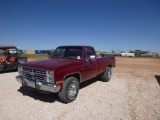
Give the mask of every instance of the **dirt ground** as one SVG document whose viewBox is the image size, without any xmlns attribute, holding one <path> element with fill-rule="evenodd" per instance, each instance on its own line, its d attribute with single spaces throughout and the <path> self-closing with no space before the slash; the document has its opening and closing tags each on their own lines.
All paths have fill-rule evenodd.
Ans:
<svg viewBox="0 0 160 120">
<path fill-rule="evenodd" d="M 41 119 L 46 120 L 85 120 L 83 119 L 90 120 L 160 120 L 160 59 L 150 58 L 134 58 L 116 57 L 116 68 L 112 69 L 113 75 L 110 82 L 105 83 L 96 78 L 81 84 L 79 94 L 77 98 L 74 102 L 68 104 L 64 104 L 60 102 L 56 94 L 52 95 L 48 95 L 31 91 L 24 88 L 19 88 L 22 86 L 15 80 L 15 76 L 19 74 L 16 72 L 10 72 L 0 73 L 0 120 L 37 120 Z"/>
</svg>

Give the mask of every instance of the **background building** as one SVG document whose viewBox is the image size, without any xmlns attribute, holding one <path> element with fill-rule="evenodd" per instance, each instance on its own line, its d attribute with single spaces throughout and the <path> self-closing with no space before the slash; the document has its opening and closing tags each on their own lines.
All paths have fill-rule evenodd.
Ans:
<svg viewBox="0 0 160 120">
<path fill-rule="evenodd" d="M 35 50 L 24 50 L 24 54 L 35 54 Z"/>
</svg>

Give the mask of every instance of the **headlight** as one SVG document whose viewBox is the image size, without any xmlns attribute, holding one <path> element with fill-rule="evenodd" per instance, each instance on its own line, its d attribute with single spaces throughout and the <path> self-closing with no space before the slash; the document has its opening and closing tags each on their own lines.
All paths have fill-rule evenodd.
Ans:
<svg viewBox="0 0 160 120">
<path fill-rule="evenodd" d="M 19 75 L 22 75 L 23 68 L 20 66 L 18 66 L 18 71 Z"/>
<path fill-rule="evenodd" d="M 54 81 L 54 71 L 47 71 L 47 82 L 51 82 L 50 83 Z"/>
</svg>

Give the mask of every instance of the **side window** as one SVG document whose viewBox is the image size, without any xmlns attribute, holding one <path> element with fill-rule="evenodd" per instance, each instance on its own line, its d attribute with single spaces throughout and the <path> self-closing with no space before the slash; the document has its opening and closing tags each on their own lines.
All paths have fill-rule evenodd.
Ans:
<svg viewBox="0 0 160 120">
<path fill-rule="evenodd" d="M 95 55 L 94 50 L 90 48 L 87 48 L 86 51 L 84 58 L 86 59 L 90 59 L 88 58 L 92 55 Z"/>
</svg>

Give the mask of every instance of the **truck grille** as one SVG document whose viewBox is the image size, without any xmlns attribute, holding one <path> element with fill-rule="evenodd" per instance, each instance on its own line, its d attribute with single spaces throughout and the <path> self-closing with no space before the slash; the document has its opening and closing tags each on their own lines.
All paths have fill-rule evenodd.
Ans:
<svg viewBox="0 0 160 120">
<path fill-rule="evenodd" d="M 30 68 L 23 67 L 23 71 L 30 72 L 34 72 L 32 73 L 37 74 L 46 75 L 46 72 L 47 71 L 38 69 Z"/>
<path fill-rule="evenodd" d="M 45 70 L 37 69 L 33 68 L 29 68 L 23 67 L 23 76 L 24 78 L 32 81 L 36 81 L 44 83 L 47 83 L 47 75 Z"/>
</svg>

